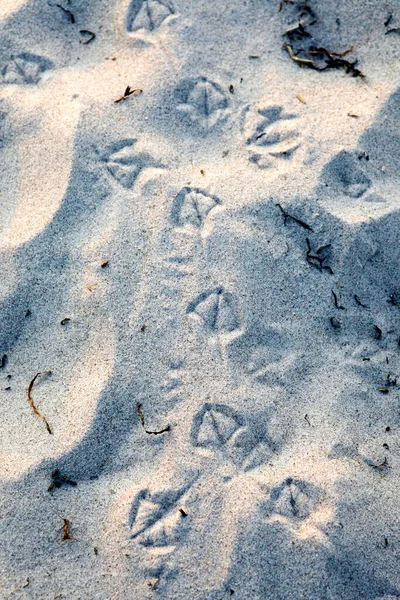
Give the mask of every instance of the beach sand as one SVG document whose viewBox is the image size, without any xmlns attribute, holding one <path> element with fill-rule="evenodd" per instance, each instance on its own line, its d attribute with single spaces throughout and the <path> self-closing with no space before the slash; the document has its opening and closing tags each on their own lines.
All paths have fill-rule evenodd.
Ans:
<svg viewBox="0 0 400 600">
<path fill-rule="evenodd" d="M 400 597 L 399 439 L 400 331 L 400 7 L 397 0 L 59 0 L 0 0 L 0 403 L 0 599 L 78 600 L 390 600 Z"/>
</svg>

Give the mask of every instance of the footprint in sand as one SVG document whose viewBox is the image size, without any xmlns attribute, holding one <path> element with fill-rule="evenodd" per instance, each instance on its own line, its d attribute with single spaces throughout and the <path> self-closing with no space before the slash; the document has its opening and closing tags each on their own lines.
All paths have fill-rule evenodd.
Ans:
<svg viewBox="0 0 400 600">
<path fill-rule="evenodd" d="M 38 84 L 44 72 L 53 68 L 54 66 L 52 62 L 44 57 L 26 52 L 16 55 L 11 55 L 9 59 L 4 64 L 0 65 L 0 84 L 33 85 Z"/>
<path fill-rule="evenodd" d="M 259 168 L 264 169 L 273 167 L 276 161 L 291 160 L 300 147 L 301 143 L 301 137 L 298 124 L 298 118 L 296 114 L 286 113 L 282 106 L 268 106 L 261 108 L 256 108 L 246 107 L 243 114 L 243 128 L 244 142 L 249 151 L 249 161 L 256 164 Z"/>
<path fill-rule="evenodd" d="M 190 435 L 192 444 L 201 450 L 203 449 L 224 457 L 225 462 L 231 463 L 244 472 L 248 471 L 266 462 L 274 456 L 273 442 L 269 439 L 266 431 L 262 432 L 247 422 L 245 418 L 227 405 L 205 403 L 202 408 L 194 417 Z"/>
<path fill-rule="evenodd" d="M 222 288 L 217 288 L 213 290 L 203 292 L 190 303 L 187 309 L 187 313 L 192 315 L 201 322 L 207 331 L 218 335 L 232 332 L 240 328 L 240 322 L 237 309 L 232 295 Z"/>
<path fill-rule="evenodd" d="M 176 91 L 176 94 L 178 99 L 177 110 L 181 115 L 186 117 L 189 123 L 195 125 L 200 129 L 206 132 L 213 130 L 216 126 L 221 124 L 227 119 L 229 102 L 226 95 L 220 86 L 204 77 L 186 80 L 182 82 Z"/>
<path fill-rule="evenodd" d="M 204 191 L 198 188 L 193 188 L 185 187 L 179 192 L 174 200 L 171 215 L 171 220 L 174 225 L 182 227 L 188 225 L 200 229 L 202 228 L 208 215 L 214 208 L 220 204 L 220 200 L 216 197 L 208 194 Z"/>
<path fill-rule="evenodd" d="M 142 30 L 152 32 L 160 27 L 161 24 L 167 19 L 174 14 L 174 9 L 171 3 L 165 0 L 164 1 L 156 0 L 132 0 L 129 9 L 127 19 L 127 32 L 136 32 Z"/>
<path fill-rule="evenodd" d="M 107 169 L 114 179 L 120 183 L 125 188 L 129 189 L 133 187 L 142 170 L 149 168 L 163 169 L 166 168 L 162 163 L 154 159 L 151 155 L 146 152 L 137 152 L 135 148 L 137 141 L 136 139 L 127 139 L 112 144 L 103 154 L 102 160 L 106 163 Z"/>
</svg>

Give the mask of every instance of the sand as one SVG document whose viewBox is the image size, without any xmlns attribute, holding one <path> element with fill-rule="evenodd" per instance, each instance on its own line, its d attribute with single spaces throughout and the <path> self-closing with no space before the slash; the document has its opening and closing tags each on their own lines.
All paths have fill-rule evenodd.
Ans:
<svg viewBox="0 0 400 600">
<path fill-rule="evenodd" d="M 400 597 L 399 465 L 400 305 L 400 60 L 400 7 L 397 0 L 136 0 L 0 0 L 0 305 L 0 599 L 135 600 L 393 600 Z"/>
</svg>

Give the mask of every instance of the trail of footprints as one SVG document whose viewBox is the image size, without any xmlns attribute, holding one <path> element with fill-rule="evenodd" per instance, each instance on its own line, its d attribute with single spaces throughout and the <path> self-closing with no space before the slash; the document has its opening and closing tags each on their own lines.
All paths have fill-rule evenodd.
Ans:
<svg viewBox="0 0 400 600">
<path fill-rule="evenodd" d="M 185 186 L 173 198 L 161 248 L 160 270 L 162 275 L 159 295 L 161 306 L 173 326 L 177 313 L 199 326 L 205 344 L 209 338 L 222 338 L 235 332 L 242 333 L 242 325 L 239 311 L 233 294 L 221 286 L 195 292 L 196 287 L 203 285 L 201 276 L 196 280 L 196 272 L 206 268 L 202 261 L 204 238 L 213 211 L 222 207 L 221 200 L 202 189 Z M 149 557 L 148 573 L 158 577 L 164 575 L 168 581 L 168 573 L 173 572 L 178 563 L 174 557 L 188 542 L 192 521 L 190 508 L 196 495 L 196 482 L 210 476 L 201 470 L 196 477 L 186 476 L 187 483 L 180 487 L 158 490 L 145 487 L 133 499 L 129 516 L 131 538 Z M 247 473 L 261 465 L 268 465 L 280 450 L 266 431 L 262 432 L 241 413 L 223 403 L 205 402 L 193 418 L 189 436 L 191 445 L 198 457 L 210 462 L 214 471 L 223 473 L 224 465 L 230 466 L 234 473 Z M 318 493 L 305 481 L 288 478 L 269 492 L 264 511 L 267 518 L 276 515 L 289 521 L 297 522 L 308 518 L 319 502 Z M 134 143 L 115 146 L 106 158 L 107 168 L 124 187 L 131 187 L 143 165 L 143 156 L 134 152 Z M 182 384 L 185 364 L 182 359 L 170 363 L 167 377 L 163 384 L 163 391 L 170 402 L 177 403 L 182 399 Z M 194 290 L 192 300 L 185 304 L 185 294 L 188 288 Z"/>
<path fill-rule="evenodd" d="M 193 516 L 192 512 L 196 507 L 196 484 L 199 483 L 198 490 L 207 476 L 201 473 L 196 476 L 187 479 L 187 483 L 179 487 L 160 490 L 143 489 L 137 494 L 132 503 L 129 516 L 129 523 L 132 539 L 148 553 L 151 566 L 147 573 L 159 577 L 174 571 L 174 553 L 183 549 L 188 540 Z M 269 439 L 260 440 L 258 436 L 253 436 L 252 428 L 243 416 L 226 405 L 205 403 L 193 420 L 190 436 L 193 446 L 200 452 L 207 451 L 223 457 L 227 461 L 235 465 L 238 471 L 246 472 L 270 459 L 274 453 L 273 443 Z M 287 478 L 270 490 L 262 508 L 264 517 L 268 520 L 277 518 L 296 525 L 309 518 L 324 498 L 322 491 L 306 481 L 292 478 Z"/>
<path fill-rule="evenodd" d="M 245 335 L 235 296 L 221 285 L 203 289 L 206 262 L 204 256 L 204 244 L 214 212 L 223 207 L 220 199 L 202 188 L 185 186 L 173 198 L 160 246 L 161 260 L 158 267 L 159 305 L 167 326 L 178 330 L 185 319 L 199 329 L 203 343 L 216 338 L 222 346 L 232 334 Z M 143 488 L 133 500 L 129 515 L 130 538 L 150 556 L 148 572 L 157 577 L 175 570 L 175 555 L 187 543 L 192 521 L 190 508 L 197 494 L 196 483 L 209 476 L 201 470 L 195 477 L 187 475 L 185 485 L 165 489 Z M 245 474 L 262 465 L 267 466 L 279 452 L 279 447 L 266 431 L 262 432 L 241 413 L 222 403 L 205 402 L 193 418 L 188 440 L 196 455 L 210 464 L 212 471 L 223 474 L 224 464 L 237 473 Z M 285 113 L 282 107 L 272 106 L 253 111 L 247 108 L 243 117 L 243 132 L 246 146 L 249 150 L 249 160 L 261 168 L 270 168 L 276 160 L 292 159 L 301 144 L 294 114 Z M 229 100 L 221 87 L 204 77 L 184 81 L 177 87 L 175 110 L 184 116 L 190 124 L 208 133 L 229 117 Z M 320 492 L 306 481 L 287 478 L 267 493 L 264 512 L 267 519 L 275 516 L 295 522 L 306 520 L 312 513 L 321 500 Z M 110 145 L 99 156 L 107 171 L 119 185 L 128 190 L 133 188 L 143 170 L 150 168 L 163 169 L 168 168 L 149 154 L 137 150 L 137 139 L 129 138 Z M 174 6 L 165 0 L 132 0 L 127 17 L 127 31 L 133 33 L 143 31 L 152 33 L 174 14 Z M 186 366 L 184 360 L 178 359 L 169 362 L 166 379 L 162 383 L 162 391 L 171 406 L 183 399 L 183 383 Z M 188 289 L 193 297 L 187 302 Z M 257 345 L 253 352 L 261 351 Z"/>
</svg>

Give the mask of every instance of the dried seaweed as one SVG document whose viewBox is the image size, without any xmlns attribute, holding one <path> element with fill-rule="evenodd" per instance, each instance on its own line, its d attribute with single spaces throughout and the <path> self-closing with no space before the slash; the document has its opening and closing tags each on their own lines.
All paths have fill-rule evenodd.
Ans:
<svg viewBox="0 0 400 600">
<path fill-rule="evenodd" d="M 313 231 L 313 229 L 308 224 L 301 220 L 286 212 L 280 204 L 276 204 L 280 209 L 283 215 L 284 219 L 284 224 L 286 225 L 288 219 L 290 219 L 299 225 L 303 228 L 309 231 Z"/>
<path fill-rule="evenodd" d="M 86 41 L 82 41 L 80 42 L 84 45 L 87 45 L 91 43 L 96 37 L 96 35 L 95 33 L 88 30 L 80 30 L 79 32 L 80 34 L 85 36 L 89 35 L 89 37 Z"/>
<path fill-rule="evenodd" d="M 145 424 L 145 420 L 144 415 L 142 409 L 142 405 L 141 403 L 137 403 L 137 411 L 143 428 L 146 433 L 150 435 L 159 435 L 170 431 L 170 425 L 159 431 L 151 431 L 146 429 Z"/>
<path fill-rule="evenodd" d="M 283 49 L 287 51 L 291 59 L 301 67 L 310 68 L 319 71 L 324 71 L 328 69 L 341 69 L 354 77 L 364 78 L 364 74 L 356 67 L 358 61 L 351 62 L 343 58 L 353 51 L 355 47 L 351 46 L 343 52 L 330 51 L 320 45 L 316 45 L 310 29 L 317 21 L 317 17 L 306 3 L 299 10 L 296 22 L 289 26 L 281 35 L 288 39 L 283 45 Z M 282 10 L 283 5 L 281 2 L 280 11 Z"/>
<path fill-rule="evenodd" d="M 2 369 L 6 367 L 8 361 L 8 357 L 7 354 L 3 354 L 0 360 L 0 369 Z"/>
<path fill-rule="evenodd" d="M 388 27 L 391 22 L 393 18 L 393 14 L 391 13 L 390 13 L 384 23 L 385 27 Z"/>
<path fill-rule="evenodd" d="M 32 380 L 29 385 L 28 390 L 28 400 L 35 414 L 39 416 L 40 419 L 42 419 L 46 426 L 46 428 L 49 434 L 53 434 L 49 424 L 47 420 L 44 416 L 36 407 L 32 398 L 32 397 L 31 393 L 36 380 L 40 376 L 45 374 L 49 374 L 51 372 L 44 372 L 46 373 L 38 372 Z"/>
<path fill-rule="evenodd" d="M 345 307 L 341 306 L 338 302 L 338 298 L 336 293 L 332 290 L 332 294 L 334 299 L 334 304 L 336 308 L 341 310 L 345 310 Z"/>
<path fill-rule="evenodd" d="M 359 299 L 357 295 L 354 295 L 354 298 L 357 304 L 362 307 L 367 308 L 369 308 L 364 304 L 362 303 L 360 299 Z"/>
<path fill-rule="evenodd" d="M 143 91 L 142 89 L 131 89 L 128 85 L 123 95 L 118 99 L 113 102 L 115 103 L 119 103 L 126 100 L 127 99 L 132 96 L 140 95 Z"/>
<path fill-rule="evenodd" d="M 291 45 L 287 43 L 283 43 L 283 49 L 285 49 L 288 53 L 291 59 L 298 64 L 303 67 L 313 68 L 317 70 L 317 68 L 316 64 L 313 60 L 309 59 L 303 58 L 296 56 Z"/>
<path fill-rule="evenodd" d="M 74 24 L 75 22 L 75 18 L 72 12 L 61 5 L 60 4 L 56 4 L 56 6 L 62 10 L 63 12 L 68 18 L 71 24 Z"/>
<path fill-rule="evenodd" d="M 397 27 L 389 29 L 385 32 L 385 35 L 391 34 L 395 34 L 400 35 L 400 27 Z"/>
<path fill-rule="evenodd" d="M 78 486 L 76 482 L 62 475 L 58 469 L 57 469 L 53 471 L 51 475 L 52 481 L 48 489 L 48 492 L 52 492 L 54 488 L 59 488 L 63 486 L 64 485 L 68 485 L 74 487 Z"/>
<path fill-rule="evenodd" d="M 316 253 L 313 253 L 311 245 L 309 238 L 306 238 L 307 249 L 306 258 L 307 262 L 313 266 L 314 266 L 320 270 L 325 270 L 329 272 L 329 273 L 333 275 L 333 272 L 330 266 L 324 264 L 327 259 L 327 256 L 320 256 L 323 250 L 332 246 L 329 244 L 318 249 Z"/>
<path fill-rule="evenodd" d="M 70 521 L 67 519 L 63 519 L 64 523 L 63 528 L 63 533 L 62 540 L 64 541 L 73 539 L 71 535 L 70 526 Z"/>
</svg>

